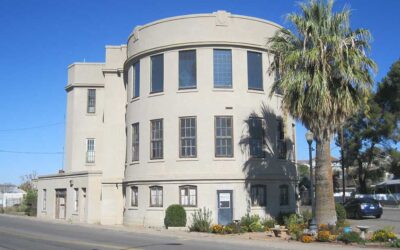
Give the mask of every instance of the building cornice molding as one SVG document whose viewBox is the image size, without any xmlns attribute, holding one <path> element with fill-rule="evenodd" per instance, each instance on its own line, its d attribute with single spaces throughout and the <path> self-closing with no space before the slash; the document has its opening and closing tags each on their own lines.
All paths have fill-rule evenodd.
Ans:
<svg viewBox="0 0 400 250">
<path fill-rule="evenodd" d="M 71 178 L 75 177 L 94 176 L 100 176 L 102 175 L 102 171 L 100 170 L 91 170 L 89 171 L 83 171 L 69 172 L 56 174 L 39 176 L 38 179 L 39 180 L 52 179 L 60 179 L 68 177 Z"/>
<path fill-rule="evenodd" d="M 82 87 L 87 88 L 104 88 L 105 84 L 98 84 L 82 83 L 72 83 L 74 84 L 70 84 L 65 87 L 65 89 L 67 92 L 73 89 L 74 88 L 78 88 Z"/>
<path fill-rule="evenodd" d="M 151 184 L 158 183 L 179 184 L 188 183 L 195 183 L 193 182 L 205 184 L 206 183 L 215 183 L 219 184 L 226 183 L 239 183 L 254 182 L 261 181 L 276 182 L 280 182 L 284 181 L 285 182 L 289 181 L 295 183 L 298 181 L 297 178 L 284 177 L 280 176 L 279 177 L 274 175 L 269 177 L 263 178 L 243 178 L 221 179 L 194 179 L 190 178 L 180 179 L 163 179 L 141 180 L 127 180 L 123 181 L 123 184 L 129 184 L 140 183 L 144 184 L 147 183 Z"/>
</svg>

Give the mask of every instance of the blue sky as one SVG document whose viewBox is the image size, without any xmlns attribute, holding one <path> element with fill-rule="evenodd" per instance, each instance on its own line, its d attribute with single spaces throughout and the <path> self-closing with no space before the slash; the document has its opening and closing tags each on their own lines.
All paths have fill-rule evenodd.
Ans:
<svg viewBox="0 0 400 250">
<path fill-rule="evenodd" d="M 0 0 L 0 117 L 0 183 L 5 182 L 20 183 L 20 176 L 35 171 L 39 174 L 54 173 L 63 166 L 63 155 L 57 153 L 63 151 L 65 132 L 63 123 L 65 118 L 66 96 L 64 89 L 67 79 L 67 65 L 77 61 L 97 62 L 104 61 L 104 46 L 125 44 L 128 36 L 136 25 L 141 25 L 159 19 L 177 15 L 213 12 L 217 10 L 225 10 L 237 14 L 253 16 L 269 20 L 286 26 L 284 17 L 286 13 L 297 10 L 295 1 L 281 0 L 277 1 L 267 0 L 262 1 L 242 0 L 203 0 L 199 1 L 179 0 L 160 1 L 96 0 L 87 1 L 75 0 L 64 1 L 44 0 Z M 400 34 L 398 26 L 400 22 L 400 1 L 396 0 L 345 0 L 337 0 L 335 8 L 341 8 L 348 3 L 353 11 L 351 23 L 354 28 L 362 27 L 370 30 L 374 38 L 371 57 L 378 63 L 379 71 L 375 79 L 380 80 L 387 72 L 391 64 L 399 58 L 400 42 Z M 299 123 L 297 127 L 298 148 L 298 159 L 307 159 L 307 145 L 304 139 L 305 130 Z M 338 151 L 334 148 L 332 153 L 336 156 Z M 50 154 L 34 154 L 35 151 Z M 16 151 L 25 153 L 5 152 L 3 151 Z M 20 130 L 33 127 L 37 128 Z"/>
</svg>

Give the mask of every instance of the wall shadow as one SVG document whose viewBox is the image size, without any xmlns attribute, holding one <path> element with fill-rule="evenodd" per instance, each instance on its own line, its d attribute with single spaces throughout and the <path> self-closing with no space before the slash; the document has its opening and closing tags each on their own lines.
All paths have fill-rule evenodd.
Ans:
<svg viewBox="0 0 400 250">
<path fill-rule="evenodd" d="M 297 178 L 296 169 L 294 161 L 294 143 L 292 140 L 292 134 L 288 134 L 288 129 L 285 129 L 285 135 L 283 140 L 279 140 L 280 136 L 278 127 L 279 123 L 283 121 L 284 127 L 292 126 L 292 124 L 288 124 L 285 118 L 278 115 L 263 102 L 259 110 L 251 112 L 248 117 L 244 122 L 242 134 L 239 144 L 241 149 L 242 154 L 245 159 L 242 169 L 245 175 L 245 187 L 248 193 L 248 197 L 251 197 L 251 185 L 265 185 L 266 189 L 266 206 L 253 206 L 251 199 L 247 199 L 247 213 L 262 210 L 273 217 L 278 216 L 280 212 L 284 213 L 296 211 L 297 197 L 297 189 L 296 191 Z M 254 150 L 251 149 L 255 143 L 253 138 L 257 136 L 250 130 L 252 117 L 257 117 L 262 119 L 263 127 L 262 155 L 254 156 Z M 280 188 L 281 185 L 288 185 L 289 205 L 281 205 Z M 280 154 L 282 145 L 285 145 L 286 151 L 284 154 Z M 253 156 L 251 154 L 252 150 Z"/>
</svg>

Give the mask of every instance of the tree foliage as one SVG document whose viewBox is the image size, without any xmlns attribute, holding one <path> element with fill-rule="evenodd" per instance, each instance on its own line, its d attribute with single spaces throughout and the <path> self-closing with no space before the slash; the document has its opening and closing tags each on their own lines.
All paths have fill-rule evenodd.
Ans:
<svg viewBox="0 0 400 250">
<path fill-rule="evenodd" d="M 270 73 L 277 73 L 277 79 L 272 88 L 271 94 L 280 89 L 283 93 L 283 107 L 295 118 L 301 122 L 314 133 L 317 142 L 316 155 L 316 215 L 317 223 L 334 223 L 336 219 L 333 197 L 332 172 L 330 158 L 330 139 L 337 129 L 348 117 L 352 116 L 365 101 L 372 83 L 371 71 L 376 70 L 376 64 L 368 57 L 369 45 L 371 36 L 368 30 L 363 29 L 351 30 L 350 25 L 350 9 L 346 8 L 339 12 L 333 12 L 333 1 L 311 0 L 300 4 L 300 13 L 291 13 L 286 17 L 292 26 L 290 29 L 282 28 L 268 41 L 268 46 L 273 55 Z"/>
</svg>

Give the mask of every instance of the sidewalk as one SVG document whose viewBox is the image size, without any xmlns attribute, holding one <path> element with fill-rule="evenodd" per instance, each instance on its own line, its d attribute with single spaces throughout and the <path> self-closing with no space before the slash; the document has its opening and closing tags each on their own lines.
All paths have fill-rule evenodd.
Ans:
<svg viewBox="0 0 400 250">
<path fill-rule="evenodd" d="M 62 224 L 90 228 L 102 229 L 125 232 L 129 232 L 138 234 L 169 237 L 174 238 L 180 241 L 202 241 L 213 242 L 216 244 L 229 244 L 242 245 L 244 249 L 253 247 L 268 247 L 268 249 L 297 250 L 309 250 L 332 249 L 350 250 L 361 249 L 376 249 L 376 247 L 371 248 L 360 245 L 347 245 L 328 243 L 322 243 L 316 242 L 307 244 L 295 241 L 282 240 L 282 239 L 269 236 L 265 233 L 252 233 L 238 234 L 220 235 L 208 233 L 205 233 L 169 230 L 162 228 L 147 228 L 140 226 L 129 226 L 119 225 L 107 226 L 95 224 L 73 223 L 67 221 L 43 219 L 34 217 L 7 215 L 3 215 L 16 218 L 43 222 L 45 223 Z"/>
</svg>

